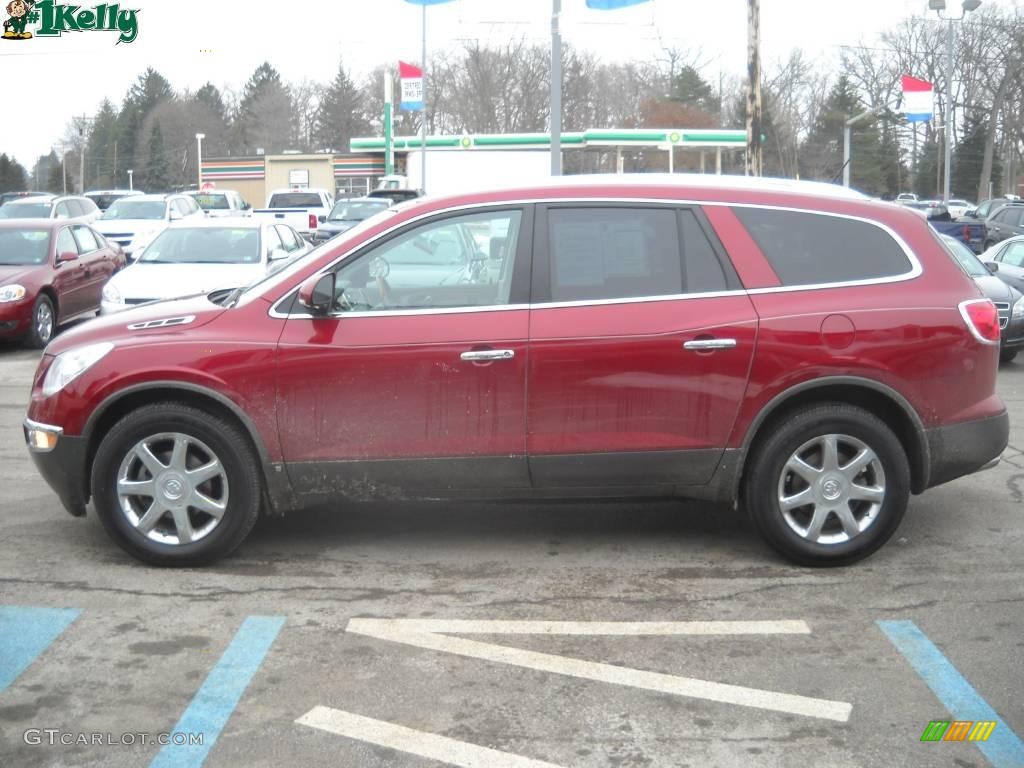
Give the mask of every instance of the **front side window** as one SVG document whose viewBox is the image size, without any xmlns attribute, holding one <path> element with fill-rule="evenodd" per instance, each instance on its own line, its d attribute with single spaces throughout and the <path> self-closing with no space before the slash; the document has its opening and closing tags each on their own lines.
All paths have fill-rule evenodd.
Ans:
<svg viewBox="0 0 1024 768">
<path fill-rule="evenodd" d="M 1024 243 L 1016 242 L 1008 246 L 998 260 L 1011 266 L 1020 267 L 1024 267 Z"/>
<path fill-rule="evenodd" d="M 56 252 L 58 257 L 66 253 L 70 253 L 78 255 L 79 251 L 78 246 L 71 232 L 70 228 L 65 227 L 61 229 L 57 236 L 56 245 Z"/>
<path fill-rule="evenodd" d="M 99 249 L 100 247 L 91 229 L 84 226 L 76 226 L 74 229 L 74 235 L 78 243 L 78 249 L 80 253 L 88 253 Z"/>
<path fill-rule="evenodd" d="M 521 210 L 504 210 L 445 218 L 416 227 L 362 254 L 353 262 L 344 262 L 337 273 L 337 310 L 341 312 L 493 306 L 509 304 L 515 258 L 522 216 Z"/>
<path fill-rule="evenodd" d="M 550 296 L 552 301 L 578 301 L 673 295 L 685 293 L 677 212 L 671 209 L 602 208 L 556 208 L 548 211 L 548 238 L 550 254 Z"/>
<path fill-rule="evenodd" d="M 880 279 L 906 275 L 914 268 L 903 248 L 883 229 L 869 222 L 837 216 L 799 211 L 737 207 L 734 212 L 750 234 L 784 286 L 815 285 Z"/>
</svg>

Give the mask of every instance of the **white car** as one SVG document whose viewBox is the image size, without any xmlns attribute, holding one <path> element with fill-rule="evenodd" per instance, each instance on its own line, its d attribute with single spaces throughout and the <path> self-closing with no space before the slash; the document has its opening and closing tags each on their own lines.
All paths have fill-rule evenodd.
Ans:
<svg viewBox="0 0 1024 768">
<path fill-rule="evenodd" d="M 72 219 L 91 224 L 100 218 L 101 212 L 94 202 L 86 197 L 80 196 L 56 195 L 43 195 L 19 198 L 8 202 L 0 206 L 0 218 Z"/>
<path fill-rule="evenodd" d="M 292 227 L 304 237 L 311 240 L 318 226 L 321 216 L 326 217 L 334 206 L 333 195 L 325 189 L 317 188 L 287 188 L 273 190 L 268 197 L 266 207 L 253 211 L 253 215 L 275 223 L 281 223 Z"/>
<path fill-rule="evenodd" d="M 201 219 L 172 224 L 156 237 L 135 263 L 114 275 L 102 289 L 101 314 L 111 314 L 139 304 L 246 286 L 309 251 L 311 247 L 291 227 L 250 218 Z"/>
<path fill-rule="evenodd" d="M 194 199 L 207 217 L 228 217 L 247 216 L 251 215 L 252 207 L 236 190 L 214 190 L 205 192 L 199 191 L 190 191 L 185 193 Z"/>
<path fill-rule="evenodd" d="M 976 208 L 975 204 L 963 199 L 950 199 L 947 204 L 947 208 L 952 218 L 957 219 L 963 216 Z"/>
<path fill-rule="evenodd" d="M 129 261 L 136 259 L 144 248 L 172 222 L 181 220 L 202 219 L 204 214 L 193 198 L 182 194 L 164 195 L 157 194 L 126 197 L 114 201 L 94 225 L 107 239 L 120 245 Z"/>
</svg>

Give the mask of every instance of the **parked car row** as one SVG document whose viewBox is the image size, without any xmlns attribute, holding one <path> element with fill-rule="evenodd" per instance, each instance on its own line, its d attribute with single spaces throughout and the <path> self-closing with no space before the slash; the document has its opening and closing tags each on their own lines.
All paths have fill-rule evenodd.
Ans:
<svg viewBox="0 0 1024 768">
<path fill-rule="evenodd" d="M 63 325 L 78 319 L 124 310 L 138 304 L 191 295 L 240 288 L 262 278 L 309 251 L 312 246 L 287 225 L 267 223 L 248 218 L 207 218 L 199 216 L 171 223 L 135 252 L 139 258 L 129 266 L 123 247 L 86 222 L 55 219 L 7 219 L 0 221 L 0 338 L 20 339 L 32 347 L 44 347 Z"/>
</svg>

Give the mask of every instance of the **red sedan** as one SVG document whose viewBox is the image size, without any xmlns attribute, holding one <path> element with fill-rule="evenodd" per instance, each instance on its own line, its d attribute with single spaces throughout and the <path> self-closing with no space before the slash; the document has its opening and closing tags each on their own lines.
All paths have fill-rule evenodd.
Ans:
<svg viewBox="0 0 1024 768">
<path fill-rule="evenodd" d="M 531 188 L 408 202 L 380 213 L 249 288 L 147 305 L 86 324 L 50 344 L 37 372 L 24 432 L 36 465 L 73 515 L 83 515 L 89 498 L 107 531 L 125 549 L 148 562 L 178 566 L 212 562 L 240 545 L 261 512 L 280 514 L 303 506 L 363 499 L 685 497 L 744 504 L 767 542 L 796 562 L 813 565 L 849 564 L 877 550 L 897 530 L 911 495 L 991 465 L 1008 444 L 1008 414 L 995 389 L 1001 335 L 997 311 L 916 213 L 822 184 L 675 176 L 571 178 Z"/>
<path fill-rule="evenodd" d="M 76 319 L 93 316 L 99 309 L 103 284 L 126 263 L 120 247 L 110 243 L 87 224 L 58 220 L 0 220 L 0 337 L 23 339 L 29 346 L 44 347 L 61 326 Z"/>
</svg>

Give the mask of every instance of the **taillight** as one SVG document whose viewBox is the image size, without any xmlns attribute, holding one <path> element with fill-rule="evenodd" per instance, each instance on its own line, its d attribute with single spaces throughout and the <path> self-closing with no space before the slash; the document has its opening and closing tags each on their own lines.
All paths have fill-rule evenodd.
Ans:
<svg viewBox="0 0 1024 768">
<path fill-rule="evenodd" d="M 993 302 L 988 299 L 979 299 L 960 302 L 959 310 L 972 334 L 981 342 L 987 344 L 998 344 L 1000 340 L 1000 332 L 998 312 Z"/>
<path fill-rule="evenodd" d="M 970 242 L 970 235 L 971 231 L 969 225 L 964 225 L 962 229 L 962 236 L 965 242 Z"/>
<path fill-rule="evenodd" d="M 308 225 L 310 230 L 316 230 L 318 225 L 318 220 L 316 214 L 308 214 Z"/>
</svg>

